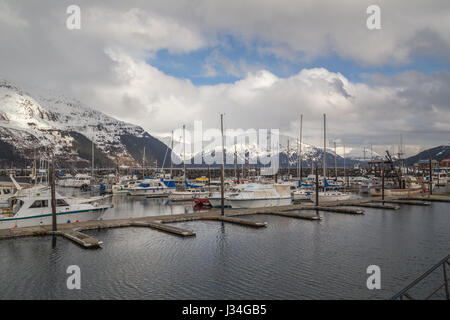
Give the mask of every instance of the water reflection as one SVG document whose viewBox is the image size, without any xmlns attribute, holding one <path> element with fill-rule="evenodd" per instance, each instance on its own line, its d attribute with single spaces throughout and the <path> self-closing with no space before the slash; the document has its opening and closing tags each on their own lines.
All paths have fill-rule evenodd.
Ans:
<svg viewBox="0 0 450 320">
<path fill-rule="evenodd" d="M 102 250 L 85 250 L 62 238 L 57 239 L 56 247 L 52 237 L 43 237 L 3 240 L 0 245 L 0 299 L 24 298 L 29 299 L 188 299 L 383 299 L 391 296 L 450 252 L 450 225 L 449 204 L 435 202 L 431 207 L 403 206 L 397 211 L 365 208 L 365 215 L 348 215 L 321 211 L 322 221 L 309 221 L 269 215 L 244 216 L 245 219 L 268 222 L 267 228 L 256 229 L 215 221 L 191 221 L 172 224 L 196 232 L 196 237 L 182 238 L 147 228 L 125 228 L 85 232 L 104 242 Z M 115 197 L 110 200 L 115 206 L 105 214 L 104 219 L 150 216 L 195 212 L 191 203 L 171 203 L 166 199 Z M 66 268 L 73 264 L 80 266 L 82 274 L 82 290 L 67 290 L 65 283 L 67 279 Z M 368 290 L 366 268 L 373 264 L 380 266 L 382 274 L 382 290 Z"/>
</svg>

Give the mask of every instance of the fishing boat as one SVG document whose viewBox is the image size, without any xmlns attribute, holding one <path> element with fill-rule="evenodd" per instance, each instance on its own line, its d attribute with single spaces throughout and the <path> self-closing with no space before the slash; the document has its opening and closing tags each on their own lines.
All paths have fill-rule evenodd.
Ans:
<svg viewBox="0 0 450 320">
<path fill-rule="evenodd" d="M 268 207 L 290 205 L 292 200 L 289 184 L 269 184 L 265 185 L 259 184 L 248 184 L 244 189 L 237 193 L 226 197 L 227 203 L 233 208 L 251 208 Z"/>
<path fill-rule="evenodd" d="M 0 229 L 6 229 L 20 227 L 27 227 L 43 225 L 50 225 L 52 221 L 51 194 L 49 187 L 36 186 L 28 189 L 19 190 L 10 200 L 11 209 L 8 213 L 0 215 Z M 89 201 L 89 199 L 83 199 L 84 201 L 77 199 L 64 197 L 56 192 L 56 215 L 58 224 L 84 221 L 95 220 L 102 216 L 105 211 L 113 206 L 110 204 L 103 205 L 98 201 Z"/>
<path fill-rule="evenodd" d="M 417 182 L 417 178 L 408 176 L 405 180 L 405 188 L 400 188 L 392 184 L 384 187 L 384 196 L 407 196 L 413 194 L 418 194 L 422 192 L 422 187 Z M 382 186 L 378 186 L 370 189 L 371 196 L 382 196 Z"/>
</svg>

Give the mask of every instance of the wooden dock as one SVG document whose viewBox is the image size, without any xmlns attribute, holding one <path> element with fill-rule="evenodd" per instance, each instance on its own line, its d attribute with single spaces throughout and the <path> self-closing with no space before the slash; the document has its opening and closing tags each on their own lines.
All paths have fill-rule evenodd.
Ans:
<svg viewBox="0 0 450 320">
<path fill-rule="evenodd" d="M 185 214 L 167 215 L 107 220 L 97 220 L 57 225 L 58 232 L 52 232 L 51 225 L 8 229 L 0 229 L 0 239 L 34 236 L 61 236 L 72 241 L 85 248 L 98 248 L 103 243 L 81 231 L 129 227 L 144 227 L 183 237 L 191 237 L 196 235 L 195 231 L 169 225 L 170 223 L 200 221 L 215 221 L 231 223 L 254 228 L 262 228 L 267 226 L 267 222 L 260 222 L 242 218 L 248 215 L 268 214 L 290 218 L 318 221 L 323 218 L 319 215 L 308 212 L 301 212 L 314 210 L 355 215 L 363 215 L 365 211 L 361 209 L 345 208 L 348 206 L 395 210 L 399 209 L 398 204 L 415 205 L 430 205 L 431 201 L 450 202 L 450 196 L 438 195 L 408 197 L 385 197 L 384 203 L 392 203 L 396 205 L 383 204 L 380 197 L 365 198 L 348 200 L 337 202 L 323 202 L 317 207 L 311 203 L 296 204 L 277 207 L 246 209 L 225 209 L 225 216 L 221 215 L 221 209 L 212 209 L 207 211 Z"/>
<path fill-rule="evenodd" d="M 389 210 L 399 210 L 400 208 L 400 206 L 395 205 L 391 205 L 375 203 L 362 203 L 360 204 L 346 204 L 346 206 L 354 206 L 366 208 L 380 209 Z"/>
<path fill-rule="evenodd" d="M 414 205 L 423 206 L 427 206 L 431 205 L 431 202 L 428 202 L 416 200 L 388 200 L 383 202 L 388 203 L 400 204 L 409 205 Z"/>
<path fill-rule="evenodd" d="M 85 248 L 99 248 L 103 242 L 96 239 L 92 237 L 74 229 L 73 230 L 63 231 L 48 231 L 47 234 L 52 235 L 62 236 L 72 241 Z"/>
<path fill-rule="evenodd" d="M 267 227 L 267 222 L 258 222 L 244 219 L 233 217 L 224 216 L 220 216 L 216 218 L 215 219 L 215 220 L 232 223 L 244 226 L 252 227 L 256 228 Z"/>
<path fill-rule="evenodd" d="M 323 211 L 338 213 L 356 215 L 360 215 L 364 214 L 364 210 L 360 209 L 355 209 L 338 207 L 326 206 L 321 206 L 317 207 L 315 206 L 310 209 L 314 210 Z"/>
<path fill-rule="evenodd" d="M 176 235 L 185 237 L 190 236 L 194 236 L 196 235 L 194 231 L 182 229 L 155 221 L 156 222 L 131 222 L 130 225 L 132 227 L 145 227 L 154 229 L 162 231 Z"/>
<path fill-rule="evenodd" d="M 277 211 L 275 211 L 269 214 L 287 217 L 299 219 L 310 220 L 319 220 L 323 219 L 320 217 L 320 215 L 309 213 L 300 213 L 295 211 L 300 211 L 297 209 L 293 209 L 295 210 Z"/>
</svg>

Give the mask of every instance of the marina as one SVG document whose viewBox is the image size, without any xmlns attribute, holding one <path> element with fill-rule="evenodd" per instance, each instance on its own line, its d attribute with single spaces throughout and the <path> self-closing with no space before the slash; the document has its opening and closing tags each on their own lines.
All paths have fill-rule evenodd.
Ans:
<svg viewBox="0 0 450 320">
<path fill-rule="evenodd" d="M 85 246 L 62 235 L 57 235 L 54 248 L 51 227 L 25 228 L 2 230 L 1 253 L 3 261 L 0 279 L 5 285 L 0 297 L 4 299 L 17 297 L 49 299 L 56 297 L 62 298 L 149 299 L 202 299 L 207 298 L 234 299 L 238 298 L 273 299 L 387 299 L 399 291 L 428 268 L 443 257 L 450 239 L 447 231 L 450 224 L 446 202 L 435 202 L 430 206 L 414 206 L 402 205 L 399 210 L 364 208 L 364 215 L 339 214 L 332 211 L 319 211 L 319 219 L 313 204 L 294 205 L 276 209 L 270 208 L 238 210 L 227 208 L 225 219 L 233 218 L 258 223 L 260 227 L 220 220 L 220 209 L 212 209 L 207 212 L 194 212 L 191 204 L 175 204 L 170 214 L 163 199 L 145 199 L 137 200 L 120 197 L 110 200 L 115 206 L 104 214 L 103 220 L 58 225 L 58 232 L 69 234 L 74 231 L 88 236 L 84 241 L 95 239 L 101 249 L 86 250 Z M 52 275 L 43 271 L 49 264 L 44 262 L 47 256 L 57 270 L 77 260 L 82 270 L 91 270 L 83 274 L 83 290 L 74 293 L 55 286 L 52 291 L 39 289 Z M 368 291 L 365 287 L 365 267 L 374 263 L 383 267 L 383 288 L 378 291 Z M 19 293 L 7 284 L 23 285 L 33 277 L 35 285 L 27 292 Z M 191 231 L 196 235 L 178 235 L 172 230 L 160 230 L 147 223 L 177 228 L 180 232 Z M 63 269 L 60 276 L 52 271 L 54 277 L 65 277 Z M 254 282 L 262 283 L 257 291 Z M 19 265 L 12 263 L 17 259 L 23 262 Z M 11 274 L 10 269 L 14 264 L 16 271 Z M 126 283 L 122 277 L 124 273 L 128 274 Z M 251 283 L 242 287 L 239 282 Z M 368 198 L 360 203 L 369 203 Z M 351 245 L 357 240 L 358 246 Z M 415 261 L 408 264 L 403 261 Z"/>
<path fill-rule="evenodd" d="M 145 309 L 169 319 L 226 318 L 283 318 L 281 311 L 305 314 L 299 300 L 450 300 L 450 62 L 450 39 L 446 22 L 450 20 L 450 6 L 447 0 L 371 4 L 356 0 L 315 2 L 311 1 L 182 1 L 173 5 L 165 1 L 97 2 L 28 4 L 24 1 L 0 0 L 0 123 L 0 300 L 112 300 L 113 308 L 99 306 L 98 312 L 125 310 L 116 300 L 146 300 Z M 337 308 L 318 308 L 314 301 L 313 310 L 328 310 L 336 317 Z"/>
</svg>

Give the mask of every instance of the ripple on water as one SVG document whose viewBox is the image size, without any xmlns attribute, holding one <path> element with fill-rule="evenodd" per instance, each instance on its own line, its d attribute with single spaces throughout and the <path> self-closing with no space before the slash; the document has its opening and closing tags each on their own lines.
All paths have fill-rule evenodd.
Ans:
<svg viewBox="0 0 450 320">
<path fill-rule="evenodd" d="M 55 297 L 73 299 L 262 299 L 374 299 L 387 298 L 406 285 L 447 254 L 450 249 L 450 217 L 447 204 L 434 204 L 430 207 L 403 206 L 398 212 L 365 208 L 365 215 L 355 216 L 321 211 L 322 221 L 307 221 L 269 215 L 244 216 L 245 219 L 269 222 L 267 228 L 257 229 L 213 221 L 204 221 L 177 223 L 172 225 L 196 231 L 196 237 L 182 238 L 147 228 L 126 228 L 85 232 L 105 242 L 100 250 L 85 250 L 59 237 L 53 249 L 51 237 L 2 240 L 0 248 L 0 298 L 25 298 L 50 299 Z M 130 200 L 132 199 L 112 199 L 116 207 L 104 218 L 115 218 L 192 212 L 192 207 L 185 204 L 170 205 L 162 200 L 150 199 Z M 70 292 L 65 286 L 67 265 L 79 264 L 82 274 L 82 291 Z M 376 292 L 366 289 L 366 267 L 372 264 L 380 265 L 382 273 L 382 289 Z"/>
</svg>

